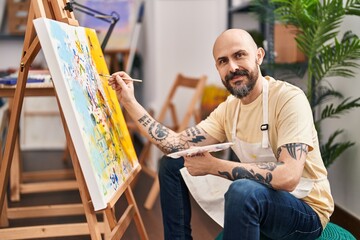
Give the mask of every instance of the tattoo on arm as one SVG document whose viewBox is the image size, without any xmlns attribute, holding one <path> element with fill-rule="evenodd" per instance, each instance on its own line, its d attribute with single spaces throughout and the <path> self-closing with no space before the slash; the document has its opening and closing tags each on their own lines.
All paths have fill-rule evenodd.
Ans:
<svg viewBox="0 0 360 240">
<path fill-rule="evenodd" d="M 289 143 L 291 144 L 286 144 L 278 148 L 277 155 L 277 159 L 279 159 L 280 155 L 281 152 L 283 148 L 287 148 L 286 149 L 291 157 L 296 160 L 301 158 L 302 156 L 302 154 L 307 154 L 308 152 L 308 147 L 306 144 L 300 143 Z"/>
<path fill-rule="evenodd" d="M 186 136 L 190 138 L 189 142 L 194 143 L 198 143 L 206 139 L 202 134 L 201 136 L 201 132 L 199 128 L 197 127 L 192 127 L 186 130 Z"/>
<path fill-rule="evenodd" d="M 165 140 L 167 141 L 163 141 L 158 144 L 158 147 L 165 153 L 171 153 L 187 149 L 189 146 L 187 142 L 187 141 L 180 139 L 180 141 L 172 138 L 169 138 Z"/>
<path fill-rule="evenodd" d="M 144 126 L 145 127 L 146 127 L 150 124 L 152 120 L 151 119 L 148 115 L 145 114 L 145 115 L 138 120 L 138 122 Z"/>
<path fill-rule="evenodd" d="M 198 127 L 192 127 L 186 130 L 184 134 L 174 136 L 170 134 L 171 130 L 163 125 L 159 123 L 149 116 L 146 114 L 137 121 L 146 128 L 150 137 L 155 141 L 157 146 L 165 153 L 170 153 L 180 151 L 189 148 L 190 144 L 188 143 L 193 143 L 195 144 L 206 140 L 206 138 Z"/>
<path fill-rule="evenodd" d="M 150 125 L 148 132 L 151 137 L 157 141 L 161 141 L 165 139 L 169 134 L 169 129 L 165 127 L 161 124 L 155 121 L 153 121 Z"/>
<path fill-rule="evenodd" d="M 263 163 L 258 163 L 256 164 L 258 168 L 267 170 L 272 171 L 278 166 L 276 165 L 280 165 L 278 163 L 274 162 L 265 162 Z"/>
<path fill-rule="evenodd" d="M 266 185 L 270 187 L 272 187 L 271 182 L 273 177 L 271 171 L 272 171 L 276 168 L 279 163 L 271 162 L 268 162 L 264 163 L 259 163 L 255 165 L 259 168 L 269 170 L 269 172 L 267 172 L 265 177 L 258 173 L 254 173 L 256 172 L 252 169 L 248 170 L 246 168 L 242 167 L 237 167 L 233 168 L 232 173 L 219 171 L 218 174 L 222 175 L 231 180 L 242 179 L 251 179 Z"/>
<path fill-rule="evenodd" d="M 175 139 L 171 139 L 171 137 L 168 137 L 162 144 L 161 148 L 166 152 L 171 153 L 187 149 L 192 145 L 199 143 L 206 140 L 206 138 L 200 130 L 200 129 L 196 127 L 192 127 L 188 129 L 184 131 L 184 133 L 180 135 Z"/>
</svg>

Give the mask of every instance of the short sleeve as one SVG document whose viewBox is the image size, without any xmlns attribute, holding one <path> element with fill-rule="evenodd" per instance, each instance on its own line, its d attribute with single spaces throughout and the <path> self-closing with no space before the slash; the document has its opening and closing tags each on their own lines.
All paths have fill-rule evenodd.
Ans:
<svg viewBox="0 0 360 240">
<path fill-rule="evenodd" d="M 288 97 L 292 94 L 285 94 L 281 100 L 283 104 L 280 104 L 281 109 L 279 109 L 278 116 L 277 126 L 278 134 L 278 138 L 277 147 L 290 143 L 302 143 L 307 144 L 310 148 L 312 150 L 314 146 L 313 137 L 314 125 L 312 112 L 308 100 L 305 95 L 302 91 L 297 91 L 299 92 L 291 97 Z"/>
<path fill-rule="evenodd" d="M 220 142 L 224 142 L 226 139 L 225 128 L 224 130 L 225 124 L 225 115 L 227 107 L 227 103 L 226 101 L 222 103 L 212 112 L 210 114 L 205 120 L 202 121 L 197 125 L 201 128 L 211 136 Z"/>
</svg>

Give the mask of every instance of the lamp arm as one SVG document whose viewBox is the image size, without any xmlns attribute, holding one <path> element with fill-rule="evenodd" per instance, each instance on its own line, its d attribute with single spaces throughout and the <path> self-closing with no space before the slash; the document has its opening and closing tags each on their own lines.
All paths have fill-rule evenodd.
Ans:
<svg viewBox="0 0 360 240">
<path fill-rule="evenodd" d="M 74 1 L 70 1 L 65 4 L 64 10 L 68 10 L 68 11 L 73 13 L 74 9 L 78 11 L 86 14 L 103 21 L 110 23 L 109 29 L 108 30 L 101 45 L 101 48 L 103 52 L 109 39 L 112 32 L 117 22 L 119 21 L 120 17 L 118 13 L 116 12 L 112 12 L 111 15 L 105 14 L 99 11 L 90 8 Z"/>
<path fill-rule="evenodd" d="M 105 48 L 110 37 L 114 28 L 116 23 L 117 23 L 118 19 L 117 20 L 113 20 L 110 25 L 106 34 L 101 45 L 101 48 L 104 53 Z"/>
</svg>

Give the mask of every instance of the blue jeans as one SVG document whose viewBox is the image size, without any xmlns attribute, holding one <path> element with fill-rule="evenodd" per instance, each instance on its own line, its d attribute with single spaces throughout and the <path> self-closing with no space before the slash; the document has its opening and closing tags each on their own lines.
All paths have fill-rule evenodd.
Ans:
<svg viewBox="0 0 360 240">
<path fill-rule="evenodd" d="M 239 179 L 232 183 L 225 195 L 225 208 L 223 238 L 224 240 L 233 239 L 237 240 L 242 239 L 255 240 L 260 239 L 274 239 L 278 240 L 283 239 L 300 240 L 315 239 L 321 235 L 322 229 L 321 223 L 318 216 L 311 207 L 304 202 L 296 198 L 289 193 L 284 191 L 278 191 L 271 189 L 264 185 L 249 179 Z M 160 196 L 164 229 L 164 235 L 166 240 L 173 240 L 192 239 L 190 222 L 191 218 L 191 208 L 188 188 L 187 188 L 179 170 L 183 167 L 184 158 L 174 159 L 163 157 L 159 163 Z"/>
</svg>

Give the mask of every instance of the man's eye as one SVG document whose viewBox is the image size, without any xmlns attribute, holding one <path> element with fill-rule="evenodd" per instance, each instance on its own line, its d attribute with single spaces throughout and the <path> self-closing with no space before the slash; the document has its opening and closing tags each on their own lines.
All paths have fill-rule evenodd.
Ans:
<svg viewBox="0 0 360 240">
<path fill-rule="evenodd" d="M 238 53 L 234 56 L 237 58 L 240 58 L 244 55 L 242 53 Z"/>
</svg>

